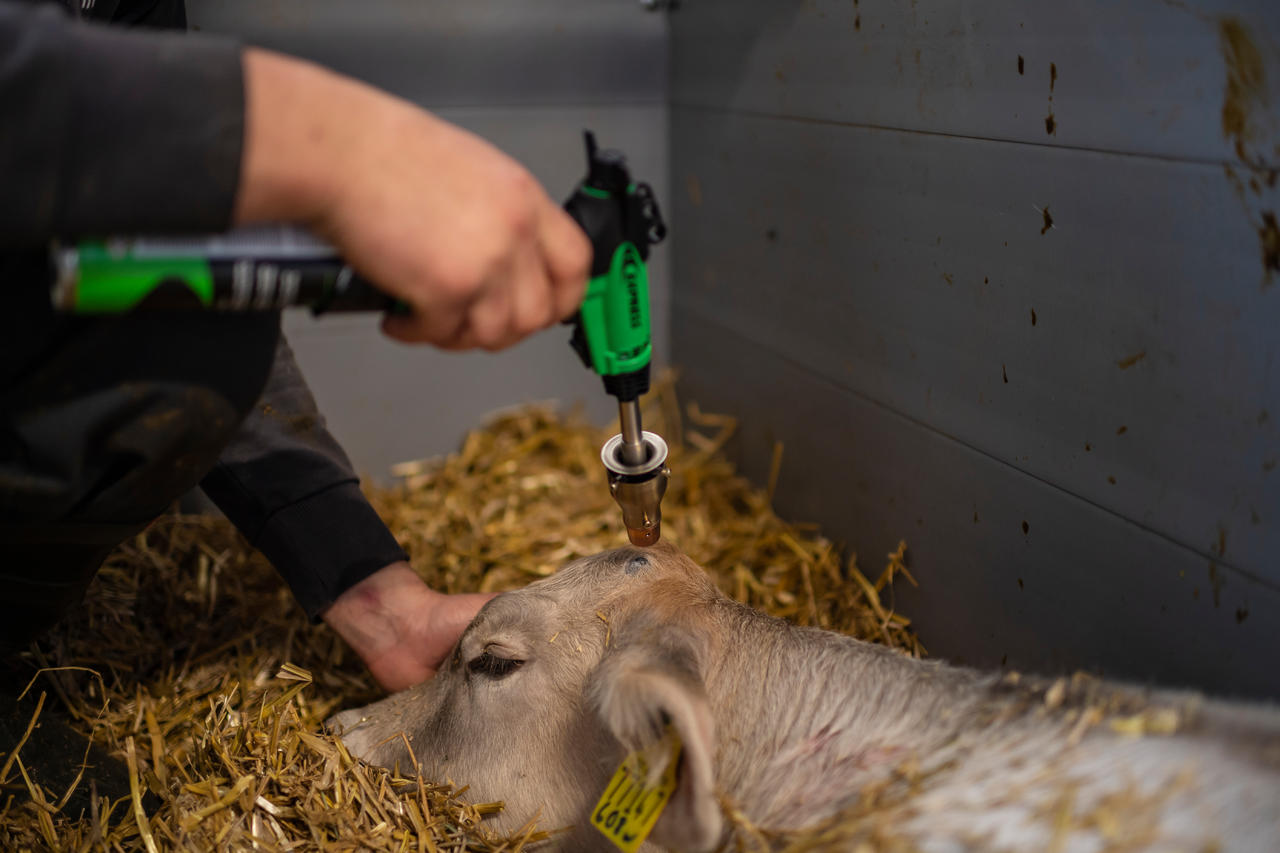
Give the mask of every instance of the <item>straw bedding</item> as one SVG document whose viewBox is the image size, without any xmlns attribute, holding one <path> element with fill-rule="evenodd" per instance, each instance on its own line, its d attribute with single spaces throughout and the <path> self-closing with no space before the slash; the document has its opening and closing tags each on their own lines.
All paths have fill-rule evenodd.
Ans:
<svg viewBox="0 0 1280 853">
<path fill-rule="evenodd" d="M 10 668 L 30 689 L 2 712 L 36 726 L 55 717 L 92 736 L 93 752 L 62 759 L 65 779 L 41 766 L 57 759 L 17 749 L 0 755 L 0 849 L 131 850 L 518 850 L 543 840 L 554 827 L 529 826 L 509 838 L 496 838 L 483 827 L 482 816 L 502 805 L 469 803 L 464 790 L 366 766 L 352 759 L 319 723 L 337 709 L 374 700 L 379 693 L 359 662 L 327 627 L 310 625 L 268 565 L 224 522 L 207 516 L 166 516 L 108 558 L 80 608 Z M 608 496 L 597 452 L 609 432 L 544 407 L 526 407 L 498 417 L 468 436 L 457 454 L 398 466 L 396 487 L 370 490 L 371 499 L 431 586 L 450 592 L 510 589 L 543 577 L 574 558 L 625 543 L 618 510 Z M 782 455 L 779 447 L 769 489 L 756 488 L 737 476 L 721 452 L 735 426 L 731 418 L 680 410 L 669 381 L 645 402 L 645 425 L 669 438 L 673 478 L 664 505 L 664 534 L 709 570 L 726 593 L 770 613 L 924 654 L 908 620 L 892 608 L 892 582 L 900 575 L 910 582 L 901 545 L 874 580 L 812 527 L 783 522 L 770 507 Z M 122 758 L 128 772 L 100 791 L 95 755 Z M 824 845 L 816 836 L 801 846 L 811 850 Z"/>
</svg>

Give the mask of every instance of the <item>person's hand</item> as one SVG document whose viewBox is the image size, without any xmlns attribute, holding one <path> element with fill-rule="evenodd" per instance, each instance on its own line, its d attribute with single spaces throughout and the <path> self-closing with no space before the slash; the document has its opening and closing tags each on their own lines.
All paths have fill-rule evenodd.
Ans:
<svg viewBox="0 0 1280 853">
<path fill-rule="evenodd" d="M 236 209 L 236 222 L 289 221 L 304 223 L 337 247 L 359 273 L 412 308 L 412 315 L 386 317 L 383 331 L 399 340 L 431 343 L 447 349 L 501 349 L 572 314 L 580 304 L 591 262 L 591 246 L 584 233 L 522 166 L 481 139 L 381 91 L 303 62 L 255 48 L 245 52 L 246 137 Z"/>
<path fill-rule="evenodd" d="M 406 562 L 397 562 L 381 569 L 347 590 L 322 614 L 322 618 L 353 648 L 382 687 L 391 692 L 404 689 L 432 677 L 444 662 L 467 625 L 493 594 L 470 594 L 448 595 L 431 590 Z"/>
</svg>

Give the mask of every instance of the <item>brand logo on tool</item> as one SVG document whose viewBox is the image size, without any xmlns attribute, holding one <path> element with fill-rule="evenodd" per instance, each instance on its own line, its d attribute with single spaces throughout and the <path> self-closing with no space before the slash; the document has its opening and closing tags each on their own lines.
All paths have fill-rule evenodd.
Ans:
<svg viewBox="0 0 1280 853">
<path fill-rule="evenodd" d="M 628 244 L 622 248 L 624 252 L 621 267 L 621 273 L 625 282 L 628 296 L 628 307 L 630 324 L 633 329 L 641 328 L 643 323 L 640 288 L 642 281 L 643 265 L 634 247 Z"/>
</svg>

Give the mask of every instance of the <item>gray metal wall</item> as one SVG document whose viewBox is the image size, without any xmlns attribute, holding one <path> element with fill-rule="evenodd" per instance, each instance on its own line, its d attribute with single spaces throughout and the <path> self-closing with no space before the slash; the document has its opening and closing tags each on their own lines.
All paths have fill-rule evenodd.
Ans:
<svg viewBox="0 0 1280 853">
<path fill-rule="evenodd" d="M 566 196 L 585 168 L 580 130 L 594 128 L 602 145 L 624 148 L 637 174 L 650 181 L 662 200 L 667 199 L 666 32 L 663 16 L 646 13 L 634 0 L 454 0 L 188 0 L 193 28 L 238 35 L 251 43 L 309 58 L 404 96 L 485 137 L 527 165 L 555 198 Z M 454 450 L 462 434 L 495 410 L 528 400 L 583 401 L 591 417 L 603 423 L 615 411 L 595 375 L 586 371 L 568 347 L 566 330 L 548 331 L 503 354 L 451 354 L 393 343 L 379 335 L 375 317 L 346 317 L 316 321 L 303 312 L 286 317 L 286 331 L 329 424 L 361 472 L 385 480 L 390 463 Z M 664 362 L 668 344 L 667 252 L 659 248 L 651 265 L 657 358 Z"/>
<path fill-rule="evenodd" d="M 748 472 L 763 479 L 774 440 L 786 445 L 777 505 L 785 516 L 818 520 L 874 570 L 900 537 L 906 537 L 919 590 L 898 588 L 897 605 L 916 620 L 931 652 L 971 663 L 1047 671 L 1081 667 L 1141 681 L 1194 685 L 1229 694 L 1280 697 L 1280 269 L 1276 177 L 1280 154 L 1280 14 L 1272 0 L 1229 2 L 928 3 L 881 0 L 686 0 L 671 20 L 675 360 L 685 368 L 685 394 L 708 408 L 742 415 L 739 451 Z"/>
</svg>

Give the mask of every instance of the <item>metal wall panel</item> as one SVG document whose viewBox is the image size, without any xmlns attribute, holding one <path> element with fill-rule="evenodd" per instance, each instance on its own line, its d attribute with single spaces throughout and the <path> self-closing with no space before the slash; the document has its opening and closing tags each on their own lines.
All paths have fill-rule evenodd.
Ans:
<svg viewBox="0 0 1280 853">
<path fill-rule="evenodd" d="M 1131 681 L 1196 686 L 1229 696 L 1280 697 L 1280 668 L 1274 663 L 1280 644 L 1280 590 L 1216 568 L 1200 556 L 1095 505 L 1068 494 L 840 386 L 698 311 L 680 311 L 673 318 L 685 375 L 683 393 L 710 411 L 732 411 L 741 416 L 741 432 L 735 440 L 749 477 L 766 479 L 774 440 L 784 440 L 784 457 L 775 502 L 788 516 L 821 522 L 824 531 L 855 546 L 864 571 L 878 571 L 901 536 L 909 543 L 909 563 L 921 587 L 895 584 L 895 607 L 914 620 L 930 653 L 968 664 L 1036 672 L 1070 671 L 1081 667 Z"/>
<path fill-rule="evenodd" d="M 1265 55 L 1280 43 L 1280 15 L 1273 0 L 1234 0 L 1038 3 L 998 0 L 940 3 L 891 0 L 706 0 L 685 4 L 673 18 L 673 104 L 681 105 L 1043 144 L 1215 160 L 1231 157 L 1233 140 L 1223 139 L 1223 111 L 1229 56 L 1237 70 L 1251 68 L 1250 49 Z M 1255 109 L 1255 155 L 1280 165 L 1280 153 L 1261 138 L 1277 131 L 1277 114 Z M 1251 97 L 1242 90 L 1240 103 L 1247 107 Z M 1045 121 L 1053 113 L 1052 133 Z"/>
<path fill-rule="evenodd" d="M 406 97 L 493 142 L 526 165 L 554 197 L 566 196 L 586 167 L 580 130 L 593 127 L 603 145 L 624 148 L 637 174 L 652 183 L 662 202 L 667 201 L 666 21 L 631 2 L 601 3 L 594 0 L 470 0 L 464 3 L 429 0 L 189 0 L 193 28 L 234 34 L 252 43 L 308 58 Z M 454 450 L 461 435 L 492 412 L 526 400 L 557 400 L 566 406 L 583 401 L 588 415 L 603 423 L 615 410 L 596 377 L 585 370 L 567 345 L 567 331 L 556 328 L 501 354 L 445 354 L 426 347 L 404 347 L 381 336 L 373 317 L 344 317 L 316 321 L 301 311 L 286 317 L 285 328 L 328 423 L 361 472 L 385 481 L 390 463 Z M 657 248 L 651 266 L 656 359 L 664 363 L 668 349 L 667 249 Z"/>
<path fill-rule="evenodd" d="M 647 13 L 631 0 L 465 0 L 190 0 L 190 18 L 194 29 L 238 34 L 250 43 L 309 58 L 433 108 L 449 106 L 659 103 L 665 100 L 666 26 L 663 16 Z"/>
<path fill-rule="evenodd" d="M 785 515 L 816 518 L 857 550 L 877 555 L 905 536 L 923 587 L 907 597 L 934 652 L 985 664 L 1102 667 L 1114 673 L 1258 695 L 1280 695 L 1270 656 L 1280 618 L 1280 427 L 1280 337 L 1280 233 L 1275 229 L 1280 18 L 1269 3 L 1107 4 L 728 2 L 700 1 L 673 14 L 672 138 L 676 249 L 675 351 L 693 394 L 746 417 L 743 463 L 759 475 L 774 437 L 790 447 L 778 506 Z M 1046 133 L 1049 62 L 1055 63 L 1055 134 Z M 895 502 L 887 512 L 858 487 Z"/>
<path fill-rule="evenodd" d="M 735 116 L 679 109 L 677 131 L 702 143 L 682 154 L 681 171 L 698 181 L 701 204 L 679 216 L 680 310 L 697 309 L 842 385 L 1218 561 L 1280 582 L 1280 475 L 1271 472 L 1280 454 L 1280 334 L 1280 288 L 1268 286 L 1250 221 L 1218 166 Z"/>
</svg>

